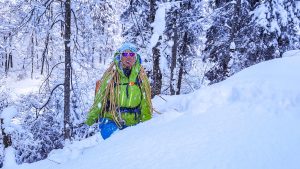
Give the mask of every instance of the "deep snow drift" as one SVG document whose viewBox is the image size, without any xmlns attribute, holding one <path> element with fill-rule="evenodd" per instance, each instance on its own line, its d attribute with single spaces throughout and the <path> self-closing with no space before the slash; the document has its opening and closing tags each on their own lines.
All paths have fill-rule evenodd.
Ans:
<svg viewBox="0 0 300 169">
<path fill-rule="evenodd" d="M 23 169 L 93 169 L 97 168 L 136 169 L 214 169 L 299 169 L 300 163 L 300 79 L 300 50 L 289 57 L 264 62 L 246 69 L 222 82 L 199 90 L 191 94 L 178 96 L 162 96 L 167 100 L 157 97 L 153 100 L 156 108 L 163 115 L 157 115 L 149 121 L 116 133 L 104 141 L 97 135 L 82 141 L 69 144 L 63 149 L 53 151 L 46 160 L 30 164 L 25 164 L 17 166 L 11 162 L 13 149 L 7 149 L 7 160 L 4 164 L 4 168 Z"/>
</svg>

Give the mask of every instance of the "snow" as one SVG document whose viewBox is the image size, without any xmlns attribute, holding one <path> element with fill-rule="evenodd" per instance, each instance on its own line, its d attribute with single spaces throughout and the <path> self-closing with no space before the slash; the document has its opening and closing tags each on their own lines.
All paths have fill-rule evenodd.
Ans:
<svg viewBox="0 0 300 169">
<path fill-rule="evenodd" d="M 236 48 L 235 42 L 231 42 L 230 44 L 230 48 L 231 50 L 235 50 Z"/>
<path fill-rule="evenodd" d="M 259 5 L 254 11 L 253 11 L 248 14 L 252 15 L 253 14 L 255 19 L 257 20 L 259 25 L 265 28 L 267 28 L 268 21 L 267 18 L 268 18 L 267 15 L 268 11 L 267 13 L 268 9 L 267 6 L 264 4 Z"/>
<path fill-rule="evenodd" d="M 15 150 L 11 147 L 9 147 L 5 149 L 5 153 L 4 166 L 7 168 L 18 168 L 18 166 L 16 162 L 15 161 Z"/>
<path fill-rule="evenodd" d="M 8 77 L 10 78 L 5 78 L 3 84 L 4 82 L 4 85 L 0 87 L 0 92 L 3 90 L 7 90 L 11 91 L 11 94 L 14 100 L 15 100 L 19 99 L 21 95 L 26 95 L 33 92 L 38 92 L 39 88 L 42 83 L 42 82 L 41 78 L 31 79 L 29 78 L 18 80 L 17 77 Z M 1 79 L 0 82 L 1 84 Z"/>
<path fill-rule="evenodd" d="M 270 27 L 271 32 L 273 32 L 278 31 L 280 35 L 281 33 L 281 31 L 277 21 L 273 20 L 271 22 L 271 29 Z"/>
<path fill-rule="evenodd" d="M 15 117 L 18 113 L 15 107 L 8 107 L 4 109 L 0 115 L 0 118 L 3 119 L 3 124 L 2 128 L 4 129 L 6 133 L 10 133 L 14 128 L 15 124 L 11 123 L 13 117 Z"/>
<path fill-rule="evenodd" d="M 16 108 L 12 107 L 7 107 L 9 108 L 5 108 L 0 115 L 0 118 L 4 119 L 4 124 L 9 124 L 12 118 L 17 115 L 17 111 Z"/>
<path fill-rule="evenodd" d="M 102 106 L 101 103 L 98 103 L 98 107 L 100 110 Z"/>
<path fill-rule="evenodd" d="M 285 52 L 282 57 L 290 57 L 297 56 L 298 55 L 299 57 L 300 53 L 300 50 L 291 50 L 286 52 Z"/>
<path fill-rule="evenodd" d="M 281 29 L 279 25 L 286 26 L 287 26 L 288 22 L 288 18 L 290 18 L 288 10 L 292 10 L 290 9 L 285 9 L 284 1 L 283 0 L 279 0 L 277 1 L 270 1 L 270 3 L 263 3 L 258 6 L 254 11 L 249 13 L 254 15 L 254 19 L 257 20 L 258 25 L 262 26 L 263 27 L 267 30 L 271 32 L 276 32 L 281 35 Z M 293 22 L 297 22 L 296 20 L 299 20 L 292 14 L 294 13 L 290 13 L 292 19 L 296 21 Z M 270 14 L 270 9 L 272 9 Z"/>
<path fill-rule="evenodd" d="M 299 11 L 300 9 L 300 1 L 295 1 L 296 7 Z"/>
<path fill-rule="evenodd" d="M 150 40 L 150 45 L 151 49 L 156 45 L 159 39 L 159 35 L 160 37 L 163 33 L 164 32 L 166 23 L 165 22 L 165 5 L 163 4 L 159 4 L 158 7 L 157 12 L 156 10 L 155 20 L 152 24 L 153 30 L 153 34 Z"/>
<path fill-rule="evenodd" d="M 165 99 L 158 97 L 153 98 L 154 106 L 162 115 L 155 114 L 151 120 L 115 133 L 108 139 L 103 141 L 98 134 L 85 140 L 68 143 L 64 149 L 52 151 L 49 157 L 45 160 L 30 164 L 23 164 L 19 166 L 11 166 L 4 162 L 4 169 L 50 169 L 54 168 L 59 169 L 114 168 L 130 169 L 134 168 L 145 169 L 152 168 L 163 169 L 197 169 L 201 168 L 210 169 L 216 168 L 221 169 L 298 169 L 300 165 L 300 132 L 299 128 L 300 118 L 300 78 L 299 74 L 300 68 L 300 53 L 294 55 L 272 60 L 255 65 L 242 71 L 222 82 L 201 89 L 191 94 L 175 96 L 161 96 Z"/>
</svg>

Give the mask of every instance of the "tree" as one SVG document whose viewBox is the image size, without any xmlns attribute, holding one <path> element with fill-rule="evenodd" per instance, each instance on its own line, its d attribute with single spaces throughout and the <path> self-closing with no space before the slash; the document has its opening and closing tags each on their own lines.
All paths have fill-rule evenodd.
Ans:
<svg viewBox="0 0 300 169">
<path fill-rule="evenodd" d="M 198 12 L 200 11 L 204 11 L 202 6 L 203 4 L 198 1 L 187 0 L 183 1 L 179 1 L 172 3 L 170 8 L 167 14 L 166 21 L 167 25 L 166 26 L 164 43 L 172 45 L 167 45 L 171 51 L 166 53 L 169 56 L 168 59 L 170 67 L 170 76 L 169 87 L 171 95 L 177 94 L 178 95 L 182 93 L 183 85 L 188 85 L 191 89 L 191 84 L 183 83 L 183 79 L 188 75 L 188 71 L 191 70 L 191 63 L 193 59 L 199 57 L 196 52 L 200 46 L 199 41 L 197 37 L 201 36 L 199 29 L 201 30 L 201 26 L 197 21 L 204 16 L 204 12 Z M 186 86 L 184 92 L 187 92 Z M 197 13 L 197 15 L 194 14 Z"/>
<path fill-rule="evenodd" d="M 104 1 L 84 1 L 80 0 L 60 1 L 52 0 L 42 1 L 38 0 L 28 1 L 23 1 L 17 0 L 13 2 L 7 1 L 8 5 L 0 1 L 0 10 L 1 14 L 6 14 L 0 16 L 0 63 L 2 62 L 0 74 L 5 75 L 6 53 L 4 47 L 11 48 L 13 59 L 13 68 L 9 67 L 8 73 L 16 77 L 20 80 L 28 78 L 27 73 L 34 79 L 44 80 L 38 92 L 26 95 L 14 100 L 13 104 L 20 109 L 20 121 L 22 121 L 22 131 L 13 132 L 12 137 L 12 146 L 16 151 L 17 163 L 28 162 L 32 162 L 46 158 L 49 152 L 54 149 L 62 148 L 65 139 L 79 140 L 88 136 L 96 132 L 91 132 L 82 124 L 86 117 L 86 112 L 92 101 L 92 97 L 89 92 L 94 86 L 94 81 L 101 77 L 101 72 L 104 65 L 100 60 L 106 60 L 111 59 L 116 48 L 119 44 L 121 40 L 121 27 L 118 17 L 124 6 L 125 2 L 120 2 L 116 0 Z M 8 37 L 8 32 L 11 32 L 11 47 L 3 43 L 9 44 L 9 37 L 4 43 L 4 37 Z M 1 85 L 4 79 L 0 78 L 1 90 L 9 87 Z M 21 44 L 18 42 L 25 42 Z M 29 140 L 28 142 L 22 140 Z"/>
<path fill-rule="evenodd" d="M 249 0 L 247 1 L 238 1 L 235 3 L 226 3 L 216 7 L 221 7 L 215 10 L 214 21 L 211 27 L 208 31 L 208 38 L 205 50 L 205 61 L 215 64 L 206 74 L 207 79 L 212 83 L 215 83 L 223 80 L 241 70 L 252 65 L 263 61 L 281 57 L 282 53 L 288 50 L 299 48 L 299 37 L 296 33 L 299 28 L 299 18 L 296 17 L 295 2 L 293 1 L 269 1 L 259 1 Z M 234 46 L 234 50 L 230 48 Z"/>
<path fill-rule="evenodd" d="M 65 71 L 64 90 L 64 139 L 71 139 L 71 130 L 72 128 L 70 120 L 70 96 L 71 90 L 70 86 L 71 80 L 71 52 L 70 48 L 71 26 L 71 0 L 66 0 L 65 3 L 65 19 L 64 26 L 65 30 L 64 34 L 65 54 Z"/>
</svg>

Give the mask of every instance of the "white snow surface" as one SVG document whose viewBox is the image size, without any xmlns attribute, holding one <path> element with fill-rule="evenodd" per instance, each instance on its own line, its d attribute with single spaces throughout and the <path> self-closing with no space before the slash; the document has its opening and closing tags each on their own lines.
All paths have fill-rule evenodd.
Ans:
<svg viewBox="0 0 300 169">
<path fill-rule="evenodd" d="M 46 160 L 30 164 L 24 164 L 17 166 L 11 164 L 6 166 L 4 162 L 4 168 L 23 169 L 90 169 L 94 168 L 127 169 L 235 169 L 299 169 L 300 163 L 300 132 L 299 128 L 300 120 L 300 75 L 300 53 L 299 55 L 276 59 L 258 64 L 242 71 L 222 82 L 201 89 L 188 95 L 172 96 L 163 96 L 166 101 L 159 97 L 153 99 L 155 108 L 163 114 L 156 115 L 151 120 L 115 133 L 108 139 L 103 141 L 98 134 L 85 140 L 66 144 L 65 149 L 53 150 Z"/>
<path fill-rule="evenodd" d="M 293 57 L 298 55 L 299 57 L 300 53 L 300 50 L 292 50 L 288 51 L 282 54 L 284 55 L 281 57 Z"/>
</svg>

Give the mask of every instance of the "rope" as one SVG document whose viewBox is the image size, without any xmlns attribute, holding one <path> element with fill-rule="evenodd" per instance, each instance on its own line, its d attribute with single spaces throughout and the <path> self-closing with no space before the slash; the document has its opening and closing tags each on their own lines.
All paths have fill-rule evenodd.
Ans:
<svg viewBox="0 0 300 169">
<path fill-rule="evenodd" d="M 119 100 L 119 96 L 120 86 L 114 84 L 120 84 L 120 78 L 119 74 L 115 68 L 114 70 L 115 63 L 112 63 L 109 67 L 105 72 L 100 81 L 102 84 L 107 82 L 107 87 L 104 92 L 104 95 L 100 101 L 101 104 L 102 102 L 102 108 L 100 114 L 99 112 L 99 117 L 105 117 L 106 113 L 110 113 L 112 117 L 112 119 L 117 125 L 120 129 L 123 125 L 124 121 L 121 117 L 121 116 L 120 112 L 117 112 L 117 106 L 116 104 Z M 149 83 L 144 83 L 148 81 L 147 76 L 143 67 L 141 66 L 140 72 L 138 77 L 142 82 L 142 87 L 145 91 L 145 97 L 148 104 L 150 108 L 150 112 L 153 113 L 153 111 L 158 112 L 156 113 L 160 114 L 159 112 L 153 109 L 151 98 L 151 89 Z M 107 109 L 106 111 L 106 106 L 109 99 L 108 111 Z M 110 79 L 106 82 L 105 81 L 108 77 Z M 97 97 L 96 100 L 98 100 Z"/>
<path fill-rule="evenodd" d="M 143 83 L 147 81 L 148 81 L 147 76 L 143 67 L 141 66 L 139 77 L 142 82 L 142 85 L 145 91 L 146 97 L 146 102 L 147 100 L 149 107 L 150 105 L 150 112 L 153 113 L 153 108 L 151 98 L 151 88 L 149 84 L 150 83 Z"/>
</svg>

